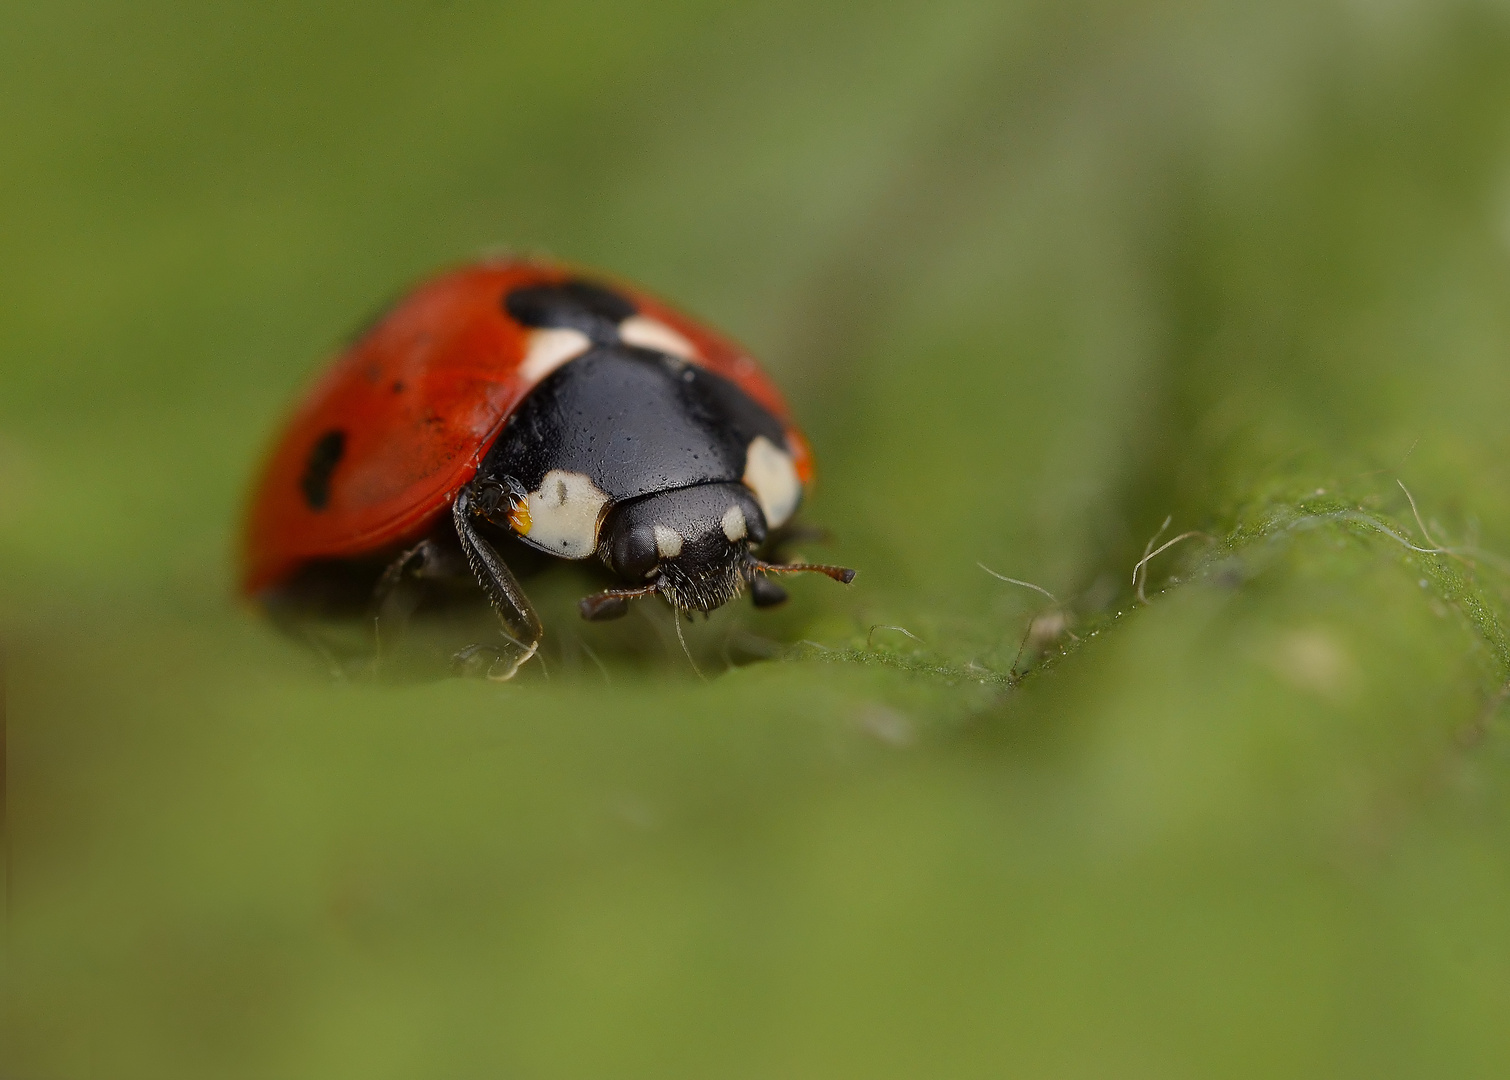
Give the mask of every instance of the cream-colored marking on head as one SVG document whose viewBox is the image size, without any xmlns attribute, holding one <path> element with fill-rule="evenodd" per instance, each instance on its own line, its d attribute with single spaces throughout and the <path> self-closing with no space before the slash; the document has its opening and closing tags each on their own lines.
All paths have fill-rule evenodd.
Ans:
<svg viewBox="0 0 1510 1080">
<path fill-rule="evenodd" d="M 796 510 L 802 492 L 801 485 L 791 456 L 764 436 L 757 436 L 748 447 L 743 482 L 755 495 L 765 516 L 768 527 L 775 528 L 785 523 Z"/>
<path fill-rule="evenodd" d="M 621 322 L 618 328 L 621 340 L 628 345 L 651 349 L 684 359 L 696 359 L 698 355 L 696 348 L 687 338 L 665 323 L 637 314 Z"/>
<path fill-rule="evenodd" d="M 741 508 L 737 505 L 731 505 L 722 517 L 721 524 L 724 535 L 729 541 L 734 542 L 745 538 L 748 532 L 747 523 Z"/>
<path fill-rule="evenodd" d="M 560 557 L 571 559 L 585 558 L 593 554 L 597 546 L 600 518 L 608 497 L 585 475 L 562 470 L 551 470 L 544 476 L 539 490 L 528 493 L 526 500 L 529 516 L 529 530 L 524 535 L 531 544 Z"/>
<path fill-rule="evenodd" d="M 587 351 L 591 346 L 591 340 L 579 330 L 565 328 L 532 329 L 527 335 L 526 355 L 519 368 L 519 375 L 531 385 L 539 382 L 556 369 Z"/>
<path fill-rule="evenodd" d="M 657 551 L 662 558 L 674 558 L 681 553 L 683 542 L 682 536 L 674 530 L 661 524 L 654 524 L 653 530 Z"/>
</svg>

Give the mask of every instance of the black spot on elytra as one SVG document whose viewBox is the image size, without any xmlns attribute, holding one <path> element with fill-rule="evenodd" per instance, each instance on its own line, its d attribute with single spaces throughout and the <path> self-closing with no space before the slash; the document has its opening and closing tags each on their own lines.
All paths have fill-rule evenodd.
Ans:
<svg viewBox="0 0 1510 1080">
<path fill-rule="evenodd" d="M 392 383 L 391 389 L 394 394 L 400 394 L 405 391 L 406 387 L 405 383 L 401 380 L 397 380 Z"/>
<path fill-rule="evenodd" d="M 319 511 L 325 509 L 329 501 L 331 476 L 345 452 L 346 437 L 343 431 L 337 429 L 328 431 L 321 436 L 312 447 L 308 456 L 305 469 L 299 483 L 306 502 L 312 510 Z"/>
<path fill-rule="evenodd" d="M 558 285 L 525 286 L 511 291 L 503 299 L 503 309 L 525 327 L 573 329 L 582 332 L 596 345 L 618 344 L 618 324 L 636 313 L 636 306 L 622 295 L 589 282 L 574 280 Z"/>
</svg>

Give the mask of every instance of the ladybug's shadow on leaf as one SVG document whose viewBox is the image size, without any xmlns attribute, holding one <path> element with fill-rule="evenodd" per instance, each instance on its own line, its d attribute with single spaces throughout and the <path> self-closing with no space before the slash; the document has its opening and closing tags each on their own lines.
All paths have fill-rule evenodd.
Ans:
<svg viewBox="0 0 1510 1080">
<path fill-rule="evenodd" d="M 275 624 L 336 679 L 398 683 L 428 682 L 456 676 L 484 677 L 510 667 L 519 646 L 505 637 L 483 591 L 460 560 L 450 573 L 442 567 L 427 573 L 393 575 L 402 551 L 371 559 L 311 563 L 283 588 L 263 600 Z M 602 589 L 607 576 L 595 561 L 562 564 L 501 533 L 490 537 L 524 586 L 547 628 L 538 655 L 519 670 L 519 678 L 612 681 L 614 672 L 645 671 L 695 676 L 769 659 L 781 653 L 780 643 L 759 633 L 744 600 L 706 616 L 684 619 L 681 635 L 671 608 L 655 597 L 632 603 L 627 617 L 611 622 L 583 622 L 578 605 L 581 598 Z M 441 535 L 434 538 L 444 553 L 456 542 Z"/>
</svg>

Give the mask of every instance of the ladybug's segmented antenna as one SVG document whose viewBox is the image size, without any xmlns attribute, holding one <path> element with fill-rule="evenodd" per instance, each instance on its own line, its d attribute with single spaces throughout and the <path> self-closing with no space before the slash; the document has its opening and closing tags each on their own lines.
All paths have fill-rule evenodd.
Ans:
<svg viewBox="0 0 1510 1080">
<path fill-rule="evenodd" d="M 802 573 L 809 572 L 820 573 L 846 585 L 852 582 L 857 572 L 853 569 L 827 564 L 797 563 L 772 563 L 751 557 L 748 564 L 753 571 L 767 573 Z"/>
</svg>

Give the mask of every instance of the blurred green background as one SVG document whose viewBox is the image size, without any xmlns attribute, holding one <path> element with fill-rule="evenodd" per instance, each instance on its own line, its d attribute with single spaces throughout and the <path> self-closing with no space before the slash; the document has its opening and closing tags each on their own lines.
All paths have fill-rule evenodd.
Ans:
<svg viewBox="0 0 1510 1080">
<path fill-rule="evenodd" d="M 0 618 L 10 710 L 4 1077 L 840 1077 L 1503 1076 L 1510 1067 L 1510 654 L 1504 638 L 1510 523 L 1510 7 L 1490 2 L 927 4 L 601 2 L 194 5 L 144 1 L 6 5 L 0 56 Z M 340 681 L 234 599 L 232 551 L 245 487 L 284 409 L 353 325 L 414 278 L 497 247 L 546 252 L 636 279 L 747 342 L 787 388 L 823 473 L 805 516 L 835 533 L 818 555 L 861 568 L 852 589 L 802 580 L 780 614 L 727 610 L 691 631 L 703 656 L 763 649 L 772 659 L 695 678 L 674 645 L 647 660 L 570 618 L 571 579 L 540 578 L 554 663 L 512 683 Z M 1201 530 L 1151 562 L 1142 605 L 1130 572 L 1167 516 L 1166 538 Z M 1062 604 L 987 576 L 977 564 L 1048 588 Z M 606 670 L 571 660 L 594 641 Z"/>
</svg>

